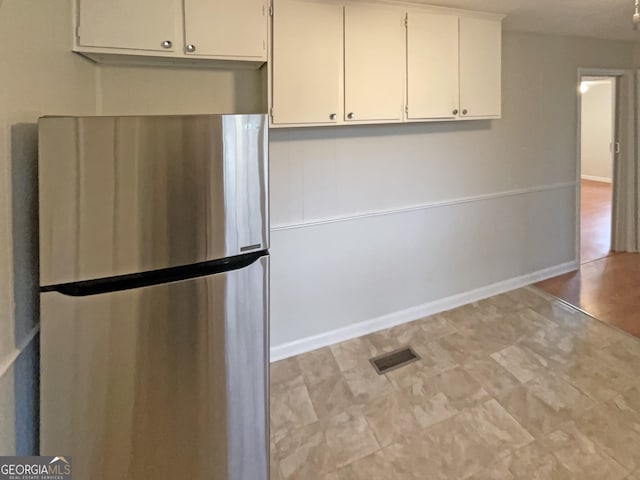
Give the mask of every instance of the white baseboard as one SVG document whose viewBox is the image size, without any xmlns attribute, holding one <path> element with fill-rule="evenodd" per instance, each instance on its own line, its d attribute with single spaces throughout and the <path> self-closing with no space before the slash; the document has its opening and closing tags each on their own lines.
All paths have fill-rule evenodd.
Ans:
<svg viewBox="0 0 640 480">
<path fill-rule="evenodd" d="M 384 329 L 392 327 L 455 308 L 496 295 L 529 285 L 537 282 L 579 269 L 579 262 L 572 261 L 524 275 L 444 298 L 361 322 L 341 328 L 272 347 L 270 351 L 270 360 L 273 362 L 320 348 L 342 342 Z"/>
<path fill-rule="evenodd" d="M 601 182 L 608 183 L 612 183 L 612 179 L 611 178 L 595 176 L 587 175 L 581 175 L 581 179 Z"/>
</svg>

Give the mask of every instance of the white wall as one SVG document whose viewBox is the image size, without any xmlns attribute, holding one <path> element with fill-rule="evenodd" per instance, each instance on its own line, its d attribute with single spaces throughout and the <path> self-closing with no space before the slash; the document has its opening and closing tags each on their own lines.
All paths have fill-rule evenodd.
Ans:
<svg viewBox="0 0 640 480">
<path fill-rule="evenodd" d="M 0 6 L 0 455 L 33 454 L 36 446 L 35 429 L 37 370 L 37 338 L 35 334 L 38 320 L 37 301 L 37 219 L 36 214 L 37 134 L 36 123 L 39 116 L 45 114 L 92 114 L 95 110 L 95 70 L 90 63 L 71 53 L 71 0 L 48 1 L 36 0 L 2 0 Z"/>
<path fill-rule="evenodd" d="M 578 67 L 627 68 L 632 64 L 632 44 L 505 32 L 503 59 L 503 120 L 460 123 L 376 126 L 340 128 L 271 131 L 272 239 L 272 344 L 278 357 L 362 331 L 352 326 L 375 319 L 394 321 L 412 315 L 428 312 L 472 291 L 489 292 L 487 286 L 559 266 L 575 261 L 575 217 L 577 74 Z"/>
<path fill-rule="evenodd" d="M 581 170 L 582 178 L 601 181 L 611 182 L 612 176 L 612 160 L 611 145 L 613 141 L 613 123 L 614 85 L 611 79 L 592 81 L 584 81 L 589 89 L 581 95 Z"/>
</svg>

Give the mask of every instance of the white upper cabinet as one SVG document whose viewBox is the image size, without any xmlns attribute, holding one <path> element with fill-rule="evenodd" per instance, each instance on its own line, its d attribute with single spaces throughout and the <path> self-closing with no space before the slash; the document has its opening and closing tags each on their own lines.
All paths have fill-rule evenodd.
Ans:
<svg viewBox="0 0 640 480">
<path fill-rule="evenodd" d="M 77 40 L 79 46 L 102 48 L 132 49 L 146 51 L 170 51 L 181 50 L 181 41 L 179 27 L 179 21 L 181 14 L 181 4 L 179 0 L 79 0 Z"/>
<path fill-rule="evenodd" d="M 487 117 L 500 117 L 501 113 L 501 22 L 497 20 L 469 16 L 460 18 L 460 106 L 462 118 Z"/>
<path fill-rule="evenodd" d="M 498 15 L 411 4 L 367 3 L 351 0 L 274 0 L 268 82 L 272 126 L 332 125 L 454 120 L 495 119 L 501 117 L 501 40 L 502 16 Z"/>
<path fill-rule="evenodd" d="M 293 0 L 275 0 L 274 7 L 272 57 L 272 124 L 329 124 L 337 122 L 342 113 L 343 45 L 343 6 L 321 1 Z"/>
<path fill-rule="evenodd" d="M 184 25 L 185 37 L 184 42 L 186 54 L 201 55 L 216 57 L 249 58 L 266 60 L 267 50 L 267 26 L 268 6 L 266 0 L 184 0 Z"/>
<path fill-rule="evenodd" d="M 394 7 L 362 5 L 346 5 L 345 10 L 344 26 L 345 78 L 345 121 L 402 121 L 404 106 L 403 86 L 404 82 L 405 48 L 405 35 L 404 12 L 402 8 Z"/>
<path fill-rule="evenodd" d="M 457 15 L 436 13 L 418 10 L 409 10 L 407 17 L 407 118 L 413 120 L 455 118 L 459 112 L 459 19 Z"/>
<path fill-rule="evenodd" d="M 241 60 L 260 65 L 267 60 L 268 20 L 268 0 L 76 0 L 76 32 L 73 50 L 100 62 L 119 63 L 161 63 L 164 56 L 194 65 L 205 60 Z"/>
</svg>

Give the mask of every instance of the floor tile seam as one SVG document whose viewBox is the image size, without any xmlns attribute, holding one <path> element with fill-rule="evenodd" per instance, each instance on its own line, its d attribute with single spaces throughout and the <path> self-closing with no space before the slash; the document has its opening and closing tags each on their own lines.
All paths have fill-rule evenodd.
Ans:
<svg viewBox="0 0 640 480">
<path fill-rule="evenodd" d="M 501 449 L 498 449 L 497 453 L 493 452 L 495 460 L 502 460 L 508 457 L 514 450 L 512 447 L 506 446 Z M 489 466 L 489 463 L 480 462 L 476 470 L 470 472 L 466 475 L 462 477 L 457 477 L 461 480 L 467 479 L 481 472 Z M 478 434 L 473 439 L 476 445 L 487 451 L 491 451 L 491 446 L 483 440 L 482 435 Z M 533 438 L 525 445 L 521 445 L 521 449 L 535 441 L 535 437 L 518 422 L 515 423 Z M 468 406 L 461 410 L 457 415 L 461 414 L 465 411 L 474 407 L 472 406 Z M 510 416 L 509 412 L 500 404 L 499 405 Z M 489 402 L 492 399 L 486 399 L 482 404 Z M 455 417 L 451 417 L 445 420 L 451 420 Z M 435 452 L 440 456 L 442 456 L 439 452 Z M 435 425 L 431 425 L 429 429 Z M 443 423 L 441 421 L 437 424 Z M 479 404 L 473 406 L 479 406 Z M 482 445 L 478 445 L 479 442 Z"/>
<path fill-rule="evenodd" d="M 492 398 L 499 402 L 498 397 L 503 396 L 510 393 L 516 389 L 523 386 L 523 383 L 518 380 L 517 378 L 513 377 L 518 383 L 515 385 L 508 387 L 501 392 L 500 391 L 500 395 L 495 395 L 490 392 L 481 384 L 483 388 L 487 393 L 489 395 L 490 399 Z M 502 404 L 500 404 L 503 408 Z"/>
<path fill-rule="evenodd" d="M 376 443 L 377 449 L 372 454 L 378 451 L 382 448 L 373 428 L 372 428 L 366 415 L 363 410 L 363 405 L 354 405 L 352 404 L 344 410 L 337 411 L 322 417 L 318 417 L 317 421 L 312 423 L 318 423 L 319 429 L 321 431 L 325 443 L 331 451 L 327 438 L 327 426 L 332 419 L 343 414 L 349 414 L 354 412 L 362 416 L 362 418 L 365 422 L 367 428 L 371 433 Z M 341 466 L 338 469 L 348 465 L 353 462 L 348 462 L 350 463 Z M 353 461 L 361 459 L 359 458 Z"/>
<path fill-rule="evenodd" d="M 426 398 L 422 401 L 417 401 L 406 392 L 411 389 L 415 384 L 415 382 L 409 386 L 397 389 L 394 393 L 402 396 L 407 402 L 411 409 L 413 414 L 413 407 L 418 406 L 424 406 L 428 404 L 430 400 L 434 398 L 438 394 L 443 395 L 450 403 L 451 398 L 444 393 L 440 388 L 428 398 Z M 454 416 L 460 413 L 461 409 L 451 405 L 456 410 L 456 414 Z M 427 380 L 431 380 L 441 373 L 437 373 L 431 377 L 427 377 Z M 446 419 L 436 422 L 437 424 Z M 431 427 L 432 425 L 429 426 L 425 428 Z"/>
<path fill-rule="evenodd" d="M 386 375 L 378 375 L 375 371 L 372 365 L 369 364 L 368 367 L 370 367 L 371 371 L 375 373 L 377 377 L 384 378 L 385 383 L 391 388 L 391 391 L 382 394 L 383 398 L 396 392 L 393 384 Z M 340 372 L 345 382 L 347 387 L 354 398 L 354 401 L 359 396 L 354 392 L 346 375 L 347 372 L 353 371 L 364 366 L 365 365 L 361 365 L 348 370 L 345 372 Z M 375 396 L 373 400 L 365 402 L 359 402 L 354 406 L 363 406 L 364 404 L 371 403 L 371 401 L 381 398 L 381 396 Z"/>
<path fill-rule="evenodd" d="M 279 442 L 275 442 L 277 459 L 276 458 L 281 477 L 286 480 L 288 477 L 284 475 L 283 471 L 281 467 L 283 461 L 287 459 L 291 455 L 287 456 L 282 453 L 278 447 Z M 321 427 L 319 431 L 322 435 L 323 448 L 326 448 L 329 454 L 333 457 L 333 455 L 328 445 L 324 431 Z M 298 452 L 306 446 L 302 443 L 295 446 L 297 447 L 293 449 L 292 456 Z M 303 428 L 314 424 L 312 423 L 298 428 Z M 336 464 L 335 463 L 331 457 L 332 463 Z M 313 423 L 319 423 L 318 421 Z"/>
<path fill-rule="evenodd" d="M 625 478 L 634 472 L 634 469 L 629 469 L 624 466 L 610 455 L 605 449 L 599 448 L 598 453 L 599 455 L 603 456 L 620 467 L 625 473 Z"/>
<path fill-rule="evenodd" d="M 597 399 L 595 399 L 578 387 L 557 373 L 553 372 L 549 372 L 549 375 L 554 377 L 561 382 L 566 384 L 576 389 L 582 395 L 586 398 L 591 401 L 591 405 L 576 414 L 578 417 L 582 417 L 589 411 L 605 403 Z M 530 380 L 524 384 L 525 387 L 536 399 L 550 407 L 556 414 L 564 414 L 577 422 L 578 418 L 574 418 L 573 414 L 566 411 L 566 407 L 564 407 L 560 410 L 556 410 L 554 406 L 550 404 L 543 398 L 531 389 L 529 385 L 526 385 L 539 379 L 539 376 Z"/>
<path fill-rule="evenodd" d="M 640 426 L 640 411 L 639 411 L 635 409 L 630 407 L 625 409 L 623 409 L 637 419 L 637 422 Z M 619 394 L 608 401 L 617 404 L 616 399 L 621 398 L 621 399 L 626 405 L 626 401 L 624 399 L 623 394 Z M 634 429 L 633 431 L 638 434 L 638 435 L 640 439 L 640 431 Z"/>
<path fill-rule="evenodd" d="M 555 375 L 560 377 L 575 388 L 598 404 L 603 404 L 616 398 L 631 390 L 640 386 L 640 376 L 638 376 L 622 391 L 615 390 L 612 388 L 606 387 L 615 393 L 610 397 L 605 400 L 591 395 L 582 387 L 575 382 L 575 378 L 568 374 L 561 371 L 552 371 Z M 624 380 L 631 380 L 631 377 L 621 372 L 620 375 L 624 376 Z M 602 363 L 605 363 L 606 367 L 611 369 L 616 370 L 612 365 L 606 364 L 603 359 Z M 635 412 L 640 416 L 640 410 Z"/>
<path fill-rule="evenodd" d="M 618 392 L 616 396 L 621 396 L 626 394 L 632 390 L 635 389 L 639 389 L 640 391 L 640 375 L 637 379 L 638 383 L 632 385 L 627 388 L 622 392 Z M 639 416 L 640 414 L 640 408 L 638 410 L 634 410 Z"/>
<path fill-rule="evenodd" d="M 590 410 L 595 407 L 599 405 L 603 404 L 607 401 L 611 400 L 621 394 L 617 391 L 612 397 L 607 399 L 608 400 L 603 400 L 592 395 L 587 392 L 584 388 L 579 386 L 575 381 L 575 380 L 570 377 L 561 374 L 557 374 L 562 377 L 564 381 L 569 384 L 594 402 L 594 405 L 585 410 Z"/>
<path fill-rule="evenodd" d="M 322 416 L 319 414 L 318 407 L 316 404 L 318 402 L 314 401 L 314 395 L 311 394 L 311 388 L 308 386 L 307 381 L 303 375 L 303 381 L 305 385 L 305 387 L 307 391 L 307 395 L 311 404 L 317 422 L 321 422 Z"/>
<path fill-rule="evenodd" d="M 403 393 L 394 389 L 391 391 L 375 397 L 374 399 L 363 403 L 359 405 L 354 405 L 353 408 L 357 408 L 361 410 L 364 415 L 367 410 L 367 407 L 372 407 L 373 403 L 377 401 L 381 401 L 395 395 Z M 389 381 L 393 389 L 394 387 L 393 383 Z"/>
<path fill-rule="evenodd" d="M 371 432 L 378 446 L 378 449 L 367 456 L 372 455 L 373 455 L 378 452 L 383 452 L 381 451 L 385 448 L 382 444 L 376 433 L 376 431 L 372 426 L 367 415 L 363 412 L 363 416 L 368 428 Z"/>
<path fill-rule="evenodd" d="M 500 402 L 498 398 L 493 398 L 495 401 L 509 418 L 517 425 L 528 434 L 531 438 L 526 444 L 519 447 L 515 449 L 509 449 L 512 450 L 518 450 L 525 447 L 529 445 L 537 440 L 535 435 L 519 421 L 515 418 L 509 410 Z M 517 387 L 512 387 L 515 388 Z"/>
<path fill-rule="evenodd" d="M 522 428 L 530 435 L 533 437 L 530 432 L 521 425 L 499 401 L 494 396 L 489 396 L 488 398 L 484 398 L 476 403 L 471 405 L 467 405 L 460 408 L 453 406 L 456 411 L 456 413 L 450 416 L 428 426 L 422 428 L 422 433 L 428 437 L 431 442 L 429 434 L 438 426 L 447 421 L 452 421 L 458 417 L 482 405 L 484 405 L 494 399 L 504 411 Z M 446 396 L 442 391 L 441 393 Z"/>
<path fill-rule="evenodd" d="M 377 447 L 377 449 L 361 456 L 357 456 L 346 463 L 339 465 L 336 461 L 334 464 L 336 468 L 332 471 L 336 472 L 351 465 L 356 462 L 376 453 L 381 452 L 382 448 L 376 436 L 374 431 L 373 431 L 365 417 L 365 421 L 367 424 L 367 428 L 369 428 Z M 327 474 L 332 472 L 330 470 Z"/>
<path fill-rule="evenodd" d="M 594 435 L 590 435 L 582 431 L 580 432 L 590 440 L 598 447 L 600 452 L 610 458 L 623 468 L 626 472 L 632 472 L 636 470 L 640 464 L 640 462 L 632 468 L 630 469 L 623 465 L 618 461 L 614 458 L 612 456 L 608 451 L 614 451 L 616 449 L 604 443 L 598 436 Z"/>
</svg>

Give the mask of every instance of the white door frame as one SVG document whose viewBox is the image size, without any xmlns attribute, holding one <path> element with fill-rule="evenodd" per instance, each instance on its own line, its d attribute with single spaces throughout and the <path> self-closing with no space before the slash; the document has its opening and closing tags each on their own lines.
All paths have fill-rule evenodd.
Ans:
<svg viewBox="0 0 640 480">
<path fill-rule="evenodd" d="M 576 173 L 576 205 L 575 260 L 579 271 L 581 264 L 581 166 L 581 152 L 582 104 L 581 98 L 579 92 L 579 87 L 581 83 L 582 77 L 589 76 L 615 77 L 614 88 L 614 94 L 616 99 L 614 103 L 614 107 L 613 138 L 615 143 L 619 126 L 617 124 L 617 111 L 619 107 L 617 99 L 618 97 L 618 80 L 628 71 L 620 69 L 584 68 L 578 68 L 576 92 L 577 98 L 577 150 Z M 612 185 L 614 180 L 615 164 L 615 153 L 611 155 L 613 160 L 612 171 Z"/>
</svg>

